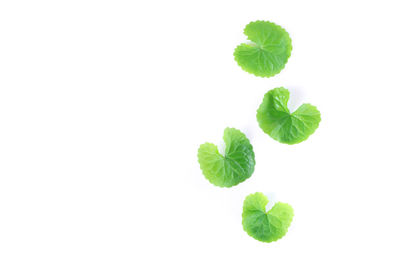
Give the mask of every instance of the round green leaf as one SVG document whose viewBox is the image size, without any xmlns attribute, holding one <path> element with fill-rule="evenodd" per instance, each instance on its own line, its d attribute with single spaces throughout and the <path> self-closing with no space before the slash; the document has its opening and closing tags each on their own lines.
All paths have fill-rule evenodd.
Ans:
<svg viewBox="0 0 400 267">
<path fill-rule="evenodd" d="M 255 161 L 255 157 L 252 146 L 246 136 L 238 130 L 233 128 L 226 128 L 223 137 L 225 144 L 225 154 L 224 156 L 220 154 L 216 145 L 209 143 L 202 144 L 198 150 L 198 160 L 202 171 L 205 177 L 213 184 L 220 187 L 231 187 L 244 181 L 251 176 L 254 171 Z"/>
<path fill-rule="evenodd" d="M 291 54 L 292 46 L 291 40 L 288 33 L 281 27 L 271 22 L 265 21 L 256 21 L 254 22 L 250 22 L 245 28 L 243 33 L 247 36 L 250 43 L 243 43 L 236 47 L 234 54 L 235 59 L 241 68 L 245 71 L 260 77 L 271 77 L 279 73 L 283 69 Z"/>
<path fill-rule="evenodd" d="M 263 131 L 279 142 L 287 144 L 297 144 L 307 139 L 318 128 L 321 117 L 320 113 L 315 106 L 308 104 L 301 105 L 295 112 L 291 113 L 288 108 L 287 105 L 289 98 L 289 91 L 282 87 L 268 91 L 264 96 L 263 101 L 257 111 L 257 118 L 259 125 Z"/>
<path fill-rule="evenodd" d="M 276 241 L 285 235 L 292 221 L 294 214 L 292 207 L 288 204 L 277 202 L 267 213 L 265 210 L 268 200 L 266 196 L 258 192 L 253 194 L 248 195 L 244 201 L 242 217 L 242 224 L 244 229 L 249 235 L 257 240 L 264 242 L 271 242 Z"/>
</svg>

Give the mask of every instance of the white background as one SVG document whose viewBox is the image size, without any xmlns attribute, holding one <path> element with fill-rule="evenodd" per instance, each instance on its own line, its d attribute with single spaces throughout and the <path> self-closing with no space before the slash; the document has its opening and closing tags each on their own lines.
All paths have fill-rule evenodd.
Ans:
<svg viewBox="0 0 400 267">
<path fill-rule="evenodd" d="M 5 1 L 0 1 L 0 266 L 261 266 L 399 266 L 400 219 L 399 168 L 399 107 L 400 18 L 396 1 L 79 1 Z M 241 129 L 253 143 L 256 157 L 256 168 L 252 177 L 235 188 L 223 189 L 213 186 L 202 176 L 197 161 L 197 147 L 206 141 L 221 144 L 223 131 L 226 126 Z M 246 24 L 257 19 L 272 21 L 284 27 L 292 37 L 293 51 L 285 70 L 273 78 L 258 78 L 241 70 L 233 59 L 234 47 L 247 39 L 242 32 Z M 306 142 L 291 146 L 278 143 L 262 132 L 256 123 L 256 111 L 266 91 L 283 85 L 291 91 L 290 109 L 294 110 L 303 103 L 312 103 L 323 113 L 320 127 Z M 257 191 L 265 193 L 271 200 L 291 203 L 296 213 L 287 235 L 277 242 L 269 244 L 255 241 L 242 230 L 241 219 L 242 204 L 246 195 Z"/>
</svg>

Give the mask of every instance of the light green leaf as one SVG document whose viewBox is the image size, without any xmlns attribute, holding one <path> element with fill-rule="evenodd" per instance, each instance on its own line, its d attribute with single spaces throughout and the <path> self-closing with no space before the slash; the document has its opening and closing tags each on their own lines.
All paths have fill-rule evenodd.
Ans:
<svg viewBox="0 0 400 267">
<path fill-rule="evenodd" d="M 279 142 L 287 144 L 297 144 L 307 139 L 318 128 L 321 117 L 320 113 L 315 106 L 308 104 L 301 105 L 295 112 L 291 113 L 288 108 L 287 105 L 289 98 L 289 91 L 282 87 L 268 91 L 264 96 L 263 101 L 257 111 L 257 118 L 259 125 L 263 131 Z"/>
<path fill-rule="evenodd" d="M 244 71 L 248 72 L 260 77 L 271 77 L 279 73 L 283 69 L 291 54 L 292 46 L 291 40 L 288 33 L 281 27 L 271 22 L 265 21 L 256 21 L 254 22 L 250 22 L 245 28 L 244 33 L 251 42 L 249 43 L 243 43 L 236 47 L 234 54 L 235 59 Z"/>
<path fill-rule="evenodd" d="M 265 210 L 268 200 L 266 196 L 258 192 L 253 194 L 248 195 L 244 201 L 242 217 L 242 224 L 244 229 L 249 235 L 257 240 L 264 242 L 271 242 L 276 241 L 285 235 L 292 221 L 294 214 L 292 207 L 288 204 L 277 202 L 267 213 Z"/>
<path fill-rule="evenodd" d="M 216 145 L 209 143 L 202 144 L 198 150 L 198 160 L 200 164 L 200 167 L 205 177 L 213 184 L 220 187 L 231 187 L 244 181 L 251 176 L 254 171 L 255 159 L 253 148 L 249 141 L 243 133 L 236 129 L 232 128 L 226 128 L 223 137 L 225 144 L 225 154 L 224 156 L 220 154 Z"/>
</svg>

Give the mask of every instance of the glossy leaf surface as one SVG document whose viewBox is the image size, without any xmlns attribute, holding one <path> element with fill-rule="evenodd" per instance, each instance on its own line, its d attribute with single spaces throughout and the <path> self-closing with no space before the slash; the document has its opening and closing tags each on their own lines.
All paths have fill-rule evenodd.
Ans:
<svg viewBox="0 0 400 267">
<path fill-rule="evenodd" d="M 198 150 L 198 160 L 202 171 L 205 177 L 213 184 L 220 187 L 231 187 L 244 181 L 251 176 L 254 171 L 255 163 L 255 157 L 252 146 L 246 136 L 238 130 L 233 128 L 226 128 L 223 137 L 225 144 L 225 155 L 220 154 L 216 145 L 209 143 L 202 144 Z"/>
</svg>

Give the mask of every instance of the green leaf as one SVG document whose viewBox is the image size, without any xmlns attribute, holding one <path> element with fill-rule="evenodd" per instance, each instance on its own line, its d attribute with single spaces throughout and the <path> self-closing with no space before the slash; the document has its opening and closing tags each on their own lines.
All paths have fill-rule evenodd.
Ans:
<svg viewBox="0 0 400 267">
<path fill-rule="evenodd" d="M 265 95 L 262 102 L 257 111 L 257 118 L 259 125 L 263 131 L 279 142 L 287 144 L 297 144 L 307 139 L 318 128 L 321 117 L 320 113 L 315 106 L 308 104 L 301 105 L 295 112 L 291 113 L 288 108 L 287 105 L 289 98 L 289 91 L 282 87 L 268 91 Z"/>
<path fill-rule="evenodd" d="M 292 207 L 289 204 L 278 202 L 267 212 L 265 210 L 268 200 L 266 196 L 258 192 L 253 194 L 248 195 L 244 201 L 242 217 L 242 224 L 244 229 L 249 235 L 257 240 L 264 242 L 271 242 L 276 241 L 285 235 L 292 221 L 294 214 Z"/>
<path fill-rule="evenodd" d="M 200 167 L 205 177 L 213 184 L 220 187 L 231 187 L 244 181 L 251 176 L 254 171 L 255 159 L 253 148 L 249 141 L 243 133 L 236 129 L 232 128 L 226 128 L 223 137 L 225 144 L 225 156 L 220 154 L 216 145 L 209 143 L 202 144 L 198 150 L 198 160 L 200 164 Z"/>
<path fill-rule="evenodd" d="M 271 22 L 265 21 L 254 21 L 256 22 L 251 22 L 244 28 L 244 33 L 251 42 L 249 43 L 243 43 L 236 47 L 234 54 L 235 59 L 241 68 L 245 71 L 260 77 L 271 77 L 279 73 L 283 69 L 291 54 L 292 46 L 291 40 L 288 33 L 281 27 Z"/>
</svg>

